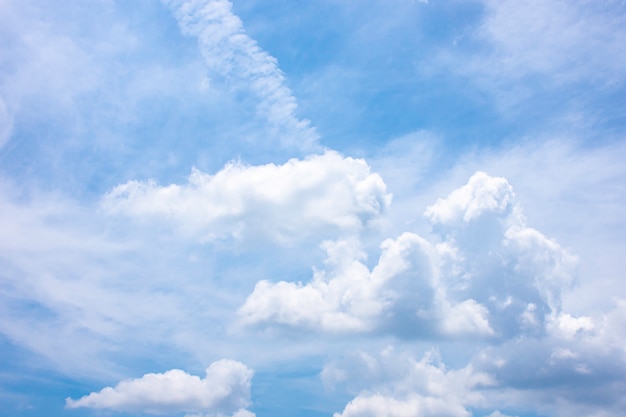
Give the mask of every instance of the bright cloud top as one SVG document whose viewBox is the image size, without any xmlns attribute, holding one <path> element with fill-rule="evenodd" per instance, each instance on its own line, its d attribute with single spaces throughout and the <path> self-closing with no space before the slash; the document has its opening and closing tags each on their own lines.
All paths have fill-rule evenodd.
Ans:
<svg viewBox="0 0 626 417">
<path fill-rule="evenodd" d="M 254 373 L 242 363 L 230 360 L 220 360 L 210 365 L 203 379 L 180 370 L 175 369 L 159 374 L 147 374 L 140 378 L 122 381 L 115 387 L 107 387 L 76 400 L 68 398 L 66 402 L 66 408 L 77 408 L 81 407 L 128 412 L 138 412 L 154 414 L 163 414 L 184 412 L 191 413 L 206 413 L 210 415 L 221 415 L 234 413 L 232 417 L 250 417 L 254 414 L 244 409 L 249 405 L 251 379 Z"/>
<path fill-rule="evenodd" d="M 296 99 L 286 85 L 284 75 L 277 65 L 277 60 L 259 47 L 257 43 L 246 34 L 241 19 L 232 12 L 232 3 L 227 0 L 192 0 L 186 1 L 172 0 L 166 2 L 172 8 L 184 35 L 197 36 L 200 50 L 210 71 L 217 76 L 224 78 L 235 86 L 252 92 L 259 100 L 257 107 L 259 114 L 266 118 L 272 128 L 278 133 L 283 145 L 308 149 L 315 145 L 318 135 L 308 120 L 299 120 L 295 114 L 297 106 Z"/>
<path fill-rule="evenodd" d="M 387 239 L 380 246 L 381 254 L 377 263 L 371 270 L 365 264 L 365 254 L 356 242 L 345 240 L 325 242 L 321 247 L 328 253 L 324 270 L 314 270 L 313 279 L 307 284 L 282 281 L 275 283 L 260 281 L 239 311 L 242 324 L 257 326 L 282 326 L 305 327 L 319 331 L 342 332 L 382 332 L 408 337 L 448 337 L 473 336 L 507 338 L 523 333 L 542 333 L 546 323 L 554 321 L 560 313 L 560 294 L 572 281 L 576 260 L 556 243 L 526 225 L 520 209 L 515 205 L 512 189 L 506 180 L 478 172 L 462 187 L 427 209 L 426 216 L 432 221 L 439 243 L 432 243 L 416 234 L 407 232 L 394 239 Z"/>
<path fill-rule="evenodd" d="M 488 335 L 493 334 L 486 317 L 487 310 L 469 298 L 453 305 L 445 298 L 445 294 L 437 289 L 436 273 L 433 269 L 438 255 L 436 249 L 418 235 L 407 232 L 395 240 L 389 238 L 381 246 L 382 252 L 377 265 L 370 271 L 363 262 L 364 254 L 355 247 L 356 243 L 347 241 L 327 242 L 322 246 L 327 251 L 326 271 L 315 271 L 312 281 L 307 285 L 282 281 L 275 284 L 265 281 L 260 281 L 239 311 L 242 323 L 249 325 L 271 325 L 276 324 L 334 332 L 388 331 L 411 336 L 428 336 L 434 333 L 457 334 L 470 333 Z"/>
<path fill-rule="evenodd" d="M 344 158 L 335 152 L 330 151 L 320 155 L 311 156 L 303 160 L 293 159 L 282 165 L 247 166 L 237 163 L 229 164 L 215 175 L 210 175 L 194 169 L 186 185 L 160 186 L 153 182 L 132 181 L 114 188 L 104 199 L 104 207 L 111 213 L 123 214 L 142 220 L 154 219 L 173 223 L 183 234 L 195 236 L 204 241 L 218 239 L 263 236 L 279 240 L 308 235 L 319 228 L 357 231 L 379 216 L 390 203 L 391 195 L 386 192 L 386 187 L 379 174 L 371 173 L 366 162 L 360 159 Z"/>
</svg>

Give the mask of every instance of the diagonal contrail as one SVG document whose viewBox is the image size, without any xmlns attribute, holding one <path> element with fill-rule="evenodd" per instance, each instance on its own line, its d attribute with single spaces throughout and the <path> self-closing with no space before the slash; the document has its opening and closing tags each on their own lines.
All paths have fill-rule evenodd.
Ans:
<svg viewBox="0 0 626 417">
<path fill-rule="evenodd" d="M 163 0 L 173 12 L 184 35 L 197 37 L 200 50 L 209 69 L 213 73 L 226 79 L 229 84 L 249 91 L 258 98 L 257 111 L 260 116 L 267 120 L 270 128 L 278 137 L 283 146 L 305 150 L 311 150 L 317 147 L 318 134 L 308 120 L 298 118 L 295 113 L 297 106 L 296 98 L 285 84 L 285 78 L 274 57 L 261 49 L 255 40 L 251 39 L 246 33 L 240 18 L 233 13 L 231 1 L 226 0 Z"/>
</svg>

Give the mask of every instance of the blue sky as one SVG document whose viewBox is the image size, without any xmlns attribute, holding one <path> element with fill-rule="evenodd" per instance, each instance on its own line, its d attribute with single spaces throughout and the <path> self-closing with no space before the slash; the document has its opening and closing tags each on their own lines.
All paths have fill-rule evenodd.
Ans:
<svg viewBox="0 0 626 417">
<path fill-rule="evenodd" d="M 610 416 L 626 414 L 626 286 L 622 280 L 626 265 L 626 140 L 626 9 L 622 1 L 321 0 L 312 2 L 273 0 L 70 1 L 10 0 L 0 3 L 0 390 L 1 416 L 94 416 L 279 417 L 283 416 L 384 417 L 465 417 Z"/>
</svg>

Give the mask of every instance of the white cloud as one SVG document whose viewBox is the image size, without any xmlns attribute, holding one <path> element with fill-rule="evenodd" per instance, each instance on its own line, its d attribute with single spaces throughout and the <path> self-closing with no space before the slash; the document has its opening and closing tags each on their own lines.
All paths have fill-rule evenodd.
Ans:
<svg viewBox="0 0 626 417">
<path fill-rule="evenodd" d="M 454 191 L 446 198 L 427 208 L 426 215 L 433 223 L 435 230 L 452 250 L 443 278 L 451 297 L 471 298 L 487 307 L 490 312 L 490 323 L 501 336 L 515 334 L 528 325 L 539 324 L 537 330 L 541 330 L 547 319 L 560 312 L 562 291 L 570 287 L 576 271 L 577 259 L 537 230 L 528 227 L 519 205 L 515 202 L 512 188 L 504 178 L 490 177 L 480 172 L 473 175 L 468 184 Z"/>
<path fill-rule="evenodd" d="M 316 270 L 311 282 L 306 285 L 282 281 L 275 284 L 265 281 L 259 282 L 238 313 L 242 324 L 262 326 L 271 325 L 301 327 L 328 332 L 351 332 L 376 331 L 425 336 L 441 333 L 453 335 L 468 334 L 490 335 L 491 330 L 485 317 L 487 310 L 470 299 L 451 305 L 437 288 L 435 267 L 438 255 L 435 248 L 417 234 L 405 233 L 396 239 L 388 239 L 381 244 L 381 255 L 375 267 L 370 271 L 364 263 L 364 253 L 360 251 L 356 242 L 350 241 L 325 242 L 323 246 L 327 254 L 327 270 Z M 464 313 L 462 318 L 453 316 Z"/>
<path fill-rule="evenodd" d="M 460 405 L 450 404 L 441 399 L 420 396 L 415 394 L 409 395 L 406 399 L 400 400 L 392 397 L 388 397 L 378 394 L 358 396 L 347 404 L 342 413 L 334 413 L 333 417 L 471 417 L 470 413 Z"/>
<path fill-rule="evenodd" d="M 434 229 L 442 241 L 434 244 L 413 233 L 404 233 L 396 239 L 387 239 L 380 246 L 381 253 L 378 262 L 371 270 L 364 264 L 365 256 L 355 241 L 326 242 L 323 246 L 327 254 L 326 269 L 316 270 L 310 283 L 281 282 L 260 281 L 239 311 L 241 322 L 248 325 L 305 327 L 322 331 L 339 332 L 346 331 L 391 333 L 407 337 L 460 336 L 491 336 L 507 338 L 523 333 L 542 333 L 548 320 L 559 315 L 561 291 L 572 283 L 576 259 L 554 242 L 535 230 L 527 227 L 520 208 L 515 204 L 512 188 L 504 178 L 490 177 L 480 171 L 470 178 L 468 184 L 454 191 L 446 198 L 427 208 L 425 216 L 433 222 Z"/>
<path fill-rule="evenodd" d="M 462 222 L 467 223 L 477 218 L 486 212 L 501 214 L 510 208 L 514 196 L 512 188 L 504 178 L 492 177 L 483 172 L 478 172 L 472 176 L 467 184 L 454 191 L 444 199 L 440 199 L 433 205 L 427 208 L 425 215 L 434 224 L 446 224 Z"/>
<path fill-rule="evenodd" d="M 160 186 L 152 182 L 132 181 L 116 187 L 104 197 L 103 204 L 108 212 L 128 215 L 140 221 L 155 220 L 173 225 L 185 235 L 195 237 L 205 241 L 223 239 L 262 236 L 280 240 L 332 230 L 358 231 L 380 215 L 390 203 L 391 195 L 386 193 L 386 187 L 379 175 L 371 172 L 365 161 L 351 158 L 343 158 L 337 152 L 329 151 L 321 155 L 313 155 L 303 160 L 293 159 L 282 165 L 247 166 L 237 163 L 229 164 L 215 175 L 210 175 L 194 169 L 185 185 Z"/>
<path fill-rule="evenodd" d="M 210 71 L 217 76 L 224 78 L 238 88 L 244 88 L 253 93 L 260 101 L 257 107 L 258 112 L 266 119 L 278 135 L 283 145 L 304 149 L 310 149 L 316 145 L 318 135 L 308 120 L 301 120 L 295 114 L 297 106 L 296 99 L 285 83 L 285 78 L 278 66 L 277 60 L 259 47 L 257 43 L 246 34 L 241 19 L 232 12 L 232 3 L 227 0 L 166 0 L 172 9 L 184 34 L 197 37 L 200 50 Z"/>
<path fill-rule="evenodd" d="M 505 414 L 504 414 L 499 411 L 494 411 L 493 413 L 489 414 L 490 415 L 486 417 L 513 417 Z"/>
<path fill-rule="evenodd" d="M 536 255 L 553 253 L 553 272 L 557 273 L 558 257 L 553 244 L 557 241 L 578 258 L 575 269 L 570 269 L 570 274 L 575 276 L 573 286 L 561 295 L 564 308 L 571 314 L 599 316 L 608 310 L 607 300 L 614 296 L 624 294 L 622 272 L 626 267 L 626 259 L 620 255 L 626 250 L 626 245 L 622 237 L 626 231 L 626 224 L 621 213 L 626 201 L 626 167 L 621 162 L 626 154 L 624 142 L 611 142 L 603 145 L 589 146 L 572 137 L 558 139 L 550 136 L 543 136 L 535 139 L 525 138 L 516 146 L 493 151 L 484 151 L 464 156 L 453 170 L 444 176 L 442 181 L 429 187 L 424 193 L 428 199 L 414 192 L 399 193 L 395 190 L 394 205 L 424 206 L 441 195 L 441 189 L 451 189 L 478 169 L 506 178 L 515 188 L 515 201 L 523 206 L 524 222 L 554 239 L 533 239 L 530 229 L 521 234 L 512 229 L 512 236 L 521 239 L 516 245 L 519 251 L 531 243 L 537 246 Z M 387 181 L 387 172 L 379 171 L 392 191 L 395 184 Z M 549 259 L 538 256 L 534 260 L 549 265 Z M 574 266 L 570 260 L 562 265 Z M 563 282 L 569 280 L 562 274 Z M 543 245 L 545 250 L 538 250 Z"/>
<path fill-rule="evenodd" d="M 574 317 L 567 313 L 563 313 L 558 316 L 555 324 L 557 325 L 551 330 L 554 332 L 559 332 L 562 337 L 570 339 L 582 332 L 588 332 L 594 329 L 594 326 L 592 318 L 586 316 L 578 317 Z"/>
<path fill-rule="evenodd" d="M 623 283 L 624 219 L 620 214 L 626 201 L 626 169 L 622 162 L 625 152 L 621 142 L 590 146 L 570 138 L 541 137 L 535 140 L 528 138 L 516 146 L 465 155 L 450 172 L 440 176 L 439 182 L 426 188 L 423 183 L 400 195 L 393 181 L 385 181 L 395 193 L 394 206 L 419 207 L 436 200 L 442 189 L 453 190 L 458 183 L 478 169 L 506 177 L 515 188 L 509 207 L 503 210 L 496 204 L 492 213 L 487 209 L 473 221 L 467 223 L 462 220 L 469 206 L 450 203 L 455 222 L 435 227 L 440 236 L 449 236 L 450 257 L 457 260 L 445 275 L 448 279 L 448 293 L 451 297 L 459 290 L 465 297 L 481 271 L 492 271 L 491 288 L 483 284 L 472 289 L 473 298 L 491 310 L 490 323 L 496 332 L 512 328 L 517 336 L 501 345 L 481 346 L 472 362 L 475 369 L 491 374 L 499 383 L 498 387 L 484 392 L 485 403 L 505 414 L 535 413 L 556 416 L 579 415 L 617 416 L 625 406 L 623 400 L 626 338 L 623 301 L 624 287 Z M 467 351 L 464 343 L 459 349 L 452 349 L 448 360 L 455 361 Z M 411 175 L 413 167 L 399 166 L 393 174 L 399 177 Z M 491 267 L 483 250 L 470 250 L 488 246 L 493 255 Z M 566 251 L 542 233 L 555 237 L 567 247 Z M 507 245 L 489 246 L 487 242 L 502 242 L 503 231 Z M 488 238 L 487 230 L 495 230 L 498 239 Z M 500 219 L 489 229 L 487 219 Z M 378 170 L 385 179 L 392 178 L 385 170 Z M 544 277 L 533 284 L 531 277 Z M 567 253 L 577 253 L 578 261 Z M 519 208 L 522 203 L 524 211 L 521 218 Z"/>
<path fill-rule="evenodd" d="M 201 378 L 176 369 L 159 374 L 147 374 L 140 378 L 122 381 L 114 387 L 107 387 L 98 392 L 94 392 L 76 400 L 66 399 L 66 408 L 81 408 L 109 409 L 116 411 L 161 414 L 177 413 L 181 412 L 214 414 L 233 413 L 233 417 L 250 416 L 254 414 L 242 409 L 249 405 L 250 385 L 253 372 L 240 362 L 229 360 L 220 360 L 207 367 L 205 377 Z"/>
<path fill-rule="evenodd" d="M 322 378 L 327 385 L 334 385 L 338 382 L 352 390 L 357 390 L 361 393 L 345 406 L 343 413 L 335 413 L 335 417 L 364 416 L 412 417 L 417 416 L 470 416 L 466 406 L 480 406 L 484 399 L 479 389 L 495 386 L 495 381 L 488 374 L 474 371 L 471 365 L 457 370 L 448 370 L 436 352 L 432 351 L 426 353 L 421 360 L 415 360 L 412 355 L 405 353 L 396 353 L 390 345 L 374 357 L 364 353 L 352 354 L 345 358 L 326 365 L 322 373 Z M 340 374 L 340 381 L 333 380 Z"/>
</svg>

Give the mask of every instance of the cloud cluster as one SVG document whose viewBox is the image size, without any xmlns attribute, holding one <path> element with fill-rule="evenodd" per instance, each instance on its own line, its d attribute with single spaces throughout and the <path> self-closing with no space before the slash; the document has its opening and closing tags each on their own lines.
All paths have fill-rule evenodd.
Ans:
<svg viewBox="0 0 626 417">
<path fill-rule="evenodd" d="M 576 260 L 556 243 L 535 230 L 526 226 L 521 210 L 515 203 L 512 188 L 505 179 L 478 172 L 470 178 L 468 183 L 428 208 L 424 214 L 431 222 L 437 240 L 433 243 L 414 233 L 407 232 L 394 239 L 387 239 L 380 245 L 381 255 L 372 270 L 365 265 L 365 253 L 355 241 L 327 241 L 322 246 L 327 255 L 325 270 L 315 270 L 310 283 L 260 281 L 239 311 L 240 320 L 244 325 L 303 327 L 319 331 L 340 332 L 375 332 L 390 333 L 405 337 L 455 337 L 464 336 L 509 338 L 519 334 L 544 332 L 546 325 L 560 315 L 560 293 L 572 283 Z"/>
<path fill-rule="evenodd" d="M 257 109 L 260 114 L 278 134 L 282 144 L 293 148 L 310 149 L 317 144 L 318 136 L 308 120 L 301 120 L 295 114 L 297 106 L 296 100 L 285 83 L 285 78 L 278 66 L 277 60 L 259 47 L 257 43 L 246 34 L 241 19 L 232 12 L 232 3 L 227 0 L 167 0 L 175 15 L 184 34 L 197 37 L 200 50 L 210 71 L 217 76 L 222 77 L 235 86 L 252 92 L 258 100 Z"/>
<path fill-rule="evenodd" d="M 205 241 L 224 239 L 252 238 L 262 236 L 281 241 L 304 236 L 324 230 L 358 231 L 380 215 L 390 203 L 391 195 L 386 192 L 386 186 L 379 175 L 371 172 L 365 161 L 351 158 L 345 158 L 332 150 L 320 155 L 313 155 L 303 160 L 293 159 L 282 165 L 245 166 L 239 163 L 230 163 L 213 176 L 194 169 L 185 185 L 160 186 L 153 182 L 143 182 L 133 181 L 117 186 L 104 197 L 103 205 L 109 213 L 128 215 L 140 221 L 156 220 L 173 225 L 185 235 Z"/>
<path fill-rule="evenodd" d="M 488 373 L 476 371 L 471 365 L 455 370 L 448 370 L 436 351 L 429 351 L 418 361 L 411 354 L 404 352 L 395 352 L 390 345 L 375 356 L 360 351 L 326 365 L 322 373 L 323 382 L 332 388 L 340 384 L 347 384 L 350 391 L 357 391 L 358 395 L 344 407 L 343 412 L 334 414 L 335 417 L 368 417 L 372 416 L 401 417 L 428 416 L 465 417 L 472 416 L 467 407 L 479 407 L 484 405 L 484 397 L 480 390 L 495 387 L 496 381 Z"/>
<path fill-rule="evenodd" d="M 176 369 L 159 374 L 147 374 L 140 378 L 122 381 L 114 387 L 107 387 L 98 392 L 94 392 L 76 400 L 70 398 L 66 399 L 66 408 L 84 408 L 105 409 L 135 413 L 166 414 L 185 412 L 185 413 L 202 413 L 206 415 L 226 415 L 230 414 L 234 417 L 251 417 L 255 415 L 244 408 L 249 405 L 250 385 L 253 372 L 241 363 L 230 360 L 220 360 L 207 367 L 205 377 L 201 378 Z"/>
<path fill-rule="evenodd" d="M 436 350 L 429 351 L 419 360 L 415 360 L 416 345 L 412 343 L 409 351 L 396 351 L 391 345 L 374 355 L 362 351 L 352 352 L 327 364 L 320 375 L 328 391 L 341 390 L 357 394 L 337 416 L 455 416 L 488 415 L 498 417 L 525 412 L 534 412 L 547 415 L 564 416 L 575 414 L 606 416 L 619 414 L 626 404 L 621 394 L 626 386 L 623 380 L 626 364 L 623 345 L 626 304 L 621 299 L 600 323 L 588 317 L 575 318 L 564 312 L 555 321 L 547 324 L 545 335 L 522 334 L 503 343 L 480 347 L 466 366 L 450 370 Z"/>
<path fill-rule="evenodd" d="M 492 376 L 498 383 L 498 388 L 486 397 L 491 404 L 503 404 L 519 409 L 531 409 L 547 415 L 564 416 L 575 414 L 606 416 L 619 414 L 626 406 L 622 393 L 626 386 L 622 378 L 626 370 L 626 357 L 624 349 L 624 323 L 626 309 L 623 300 L 617 300 L 612 310 L 599 320 L 586 316 L 574 317 L 564 312 L 552 323 L 547 326 L 546 334 L 541 337 L 523 337 L 512 339 L 503 344 L 482 348 L 471 361 L 473 367 Z M 536 404 L 532 408 L 527 404 Z"/>
</svg>

